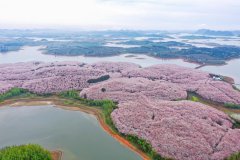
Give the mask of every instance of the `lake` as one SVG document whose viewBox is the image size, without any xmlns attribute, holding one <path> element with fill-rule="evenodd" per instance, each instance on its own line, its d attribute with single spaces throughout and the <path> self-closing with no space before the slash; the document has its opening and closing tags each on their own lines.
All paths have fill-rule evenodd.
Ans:
<svg viewBox="0 0 240 160">
<path fill-rule="evenodd" d="M 236 59 L 234 60 L 228 61 L 226 65 L 216 66 L 207 66 L 200 68 L 200 70 L 204 70 L 205 71 L 214 73 L 223 75 L 228 76 L 234 78 L 235 82 L 238 85 L 236 86 L 240 86 L 240 59 Z"/>
<path fill-rule="evenodd" d="M 95 117 L 91 115 L 78 111 L 74 111 L 66 110 L 48 105 L 50 106 L 41 106 L 5 107 L 0 107 L 0 148 L 11 145 L 17 145 L 30 143 L 39 144 L 50 150 L 54 150 L 58 149 L 63 151 L 63 159 L 66 160 L 135 160 L 141 160 L 141 157 L 122 145 L 103 130 Z"/>
<path fill-rule="evenodd" d="M 55 62 L 56 61 L 77 61 L 87 63 L 93 63 L 101 61 L 122 62 L 130 62 L 138 64 L 144 67 L 145 67 L 157 64 L 178 64 L 182 66 L 191 67 L 195 67 L 199 65 L 197 65 L 192 63 L 184 62 L 183 60 L 179 59 L 167 60 L 159 59 L 144 55 L 135 55 L 134 53 L 134 57 L 130 57 L 128 56 L 132 54 L 124 54 L 115 56 L 105 57 L 95 57 L 75 56 L 59 56 L 43 54 L 43 50 L 39 50 L 43 47 L 23 47 L 21 50 L 17 51 L 10 52 L 4 53 L 0 53 L 0 64 L 7 63 L 25 62 L 32 61 Z"/>
<path fill-rule="evenodd" d="M 20 49 L 22 50 L 4 53 L 0 53 L 0 64 L 7 63 L 25 62 L 34 61 L 52 62 L 59 61 L 77 61 L 87 63 L 93 63 L 101 61 L 122 62 L 129 62 L 138 64 L 142 66 L 143 67 L 147 67 L 152 65 L 161 64 L 175 64 L 186 67 L 194 68 L 198 66 L 197 64 L 186 62 L 181 59 L 164 59 L 156 58 L 141 54 L 140 55 L 124 54 L 115 56 L 105 57 L 96 57 L 74 56 L 59 56 L 43 54 L 43 50 L 39 50 L 44 47 L 43 46 L 31 47 L 27 46 Z M 229 76 L 235 79 L 236 84 L 240 84 L 240 59 L 238 59 L 234 60 L 228 61 L 226 65 L 220 66 L 207 66 L 200 68 L 200 70 L 223 75 Z"/>
</svg>

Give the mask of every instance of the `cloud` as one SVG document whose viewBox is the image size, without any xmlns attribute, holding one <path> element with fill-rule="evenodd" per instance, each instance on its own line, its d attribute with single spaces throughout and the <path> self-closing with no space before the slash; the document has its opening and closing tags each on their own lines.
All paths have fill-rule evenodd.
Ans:
<svg viewBox="0 0 240 160">
<path fill-rule="evenodd" d="M 204 25 L 211 28 L 222 29 L 238 29 L 240 26 L 240 1 L 238 0 L 212 0 L 195 0 L 197 1 L 189 0 L 87 0 L 36 0 L 0 0 L 0 27 L 15 25 L 19 26 L 24 25 L 38 26 L 43 25 L 64 26 L 81 26 L 93 28 L 115 28 L 122 29 L 120 28 L 139 29 L 196 29 Z"/>
</svg>

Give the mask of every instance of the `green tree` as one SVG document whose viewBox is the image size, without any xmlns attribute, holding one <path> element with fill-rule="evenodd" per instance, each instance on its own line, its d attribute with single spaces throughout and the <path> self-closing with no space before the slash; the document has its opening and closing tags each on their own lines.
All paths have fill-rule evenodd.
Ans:
<svg viewBox="0 0 240 160">
<path fill-rule="evenodd" d="M 4 148 L 0 150 L 0 160 L 52 160 L 50 152 L 42 148 L 41 146 L 33 144 L 26 144 L 28 145 L 13 146 Z"/>
</svg>

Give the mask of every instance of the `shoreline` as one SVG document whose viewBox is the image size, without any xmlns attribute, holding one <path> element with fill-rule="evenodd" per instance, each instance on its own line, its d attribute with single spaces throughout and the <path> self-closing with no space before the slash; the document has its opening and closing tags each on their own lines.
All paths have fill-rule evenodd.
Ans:
<svg viewBox="0 0 240 160">
<path fill-rule="evenodd" d="M 63 152 L 59 150 L 53 150 L 55 151 L 50 151 L 52 159 L 55 160 L 62 160 L 62 158 Z"/>
<path fill-rule="evenodd" d="M 100 56 L 90 55 L 92 56 L 87 55 L 83 55 L 79 54 L 80 55 L 75 55 L 57 54 L 47 52 L 47 50 L 46 46 L 42 45 L 38 46 L 34 46 L 24 45 L 26 46 L 22 46 L 21 49 L 12 52 L 20 51 L 21 50 L 25 50 L 25 48 L 30 47 L 35 47 L 39 48 L 36 50 L 41 52 L 40 54 L 53 56 L 60 57 L 76 57 L 80 56 L 85 57 L 101 58 L 108 57 L 113 57 L 121 55 L 134 55 L 135 59 L 138 55 L 143 55 L 162 60 L 182 60 L 184 62 L 197 65 L 197 66 L 193 68 L 198 69 L 207 66 L 223 66 L 228 64 L 228 62 L 235 60 L 240 59 L 240 58 L 234 58 L 223 60 L 225 63 L 218 64 L 204 63 L 200 63 L 190 60 L 187 59 L 182 57 L 178 58 L 163 58 L 148 54 L 149 53 L 128 53 L 130 52 L 123 53 L 111 54 L 113 55 Z M 128 58 L 134 58 L 132 57 L 125 57 Z M 13 51 L 8 51 L 11 52 Z M 84 61 L 83 63 L 85 63 Z"/>
<path fill-rule="evenodd" d="M 65 100 L 56 97 L 48 98 L 43 98 L 39 97 L 41 98 L 24 98 L 5 100 L 6 101 L 0 103 L 0 107 L 2 107 L 8 105 L 11 107 L 31 106 L 38 105 L 53 105 L 53 107 L 59 108 L 72 111 L 80 111 L 95 116 L 98 122 L 104 131 L 116 140 L 122 145 L 128 148 L 132 151 L 139 155 L 143 160 L 151 160 L 148 155 L 143 152 L 136 147 L 130 142 L 128 141 L 117 133 L 112 130 L 105 122 L 102 114 L 100 109 L 95 108 L 86 106 L 75 106 L 67 105 L 62 103 L 61 100 Z M 57 150 L 50 153 L 55 155 L 57 152 L 56 158 L 58 158 L 53 160 L 62 160 L 62 155 L 65 154 L 61 151 Z"/>
</svg>

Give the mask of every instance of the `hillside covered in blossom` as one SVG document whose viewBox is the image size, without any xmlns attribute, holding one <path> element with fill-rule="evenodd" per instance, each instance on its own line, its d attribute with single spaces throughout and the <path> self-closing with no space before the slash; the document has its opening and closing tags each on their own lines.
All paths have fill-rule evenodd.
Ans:
<svg viewBox="0 0 240 160">
<path fill-rule="evenodd" d="M 157 65 L 145 68 L 139 66 L 131 63 L 119 63 L 101 62 L 93 64 L 87 64 L 76 62 L 56 62 L 52 63 L 34 62 L 27 63 L 5 64 L 0 64 L 0 93 L 4 93 L 12 88 L 23 88 L 38 94 L 55 93 L 70 90 L 79 90 L 81 97 L 96 100 L 109 99 L 118 103 L 118 108 L 113 111 L 111 115 L 113 121 L 117 128 L 121 133 L 135 135 L 148 141 L 158 153 L 164 157 L 180 160 L 221 160 L 240 150 L 240 129 L 234 129 L 233 126 L 234 121 L 226 114 L 207 105 L 186 100 L 189 92 L 194 93 L 206 100 L 221 104 L 225 104 L 240 105 L 240 92 L 234 89 L 231 84 L 218 79 L 214 79 L 211 74 L 197 70 L 173 65 Z"/>
</svg>

